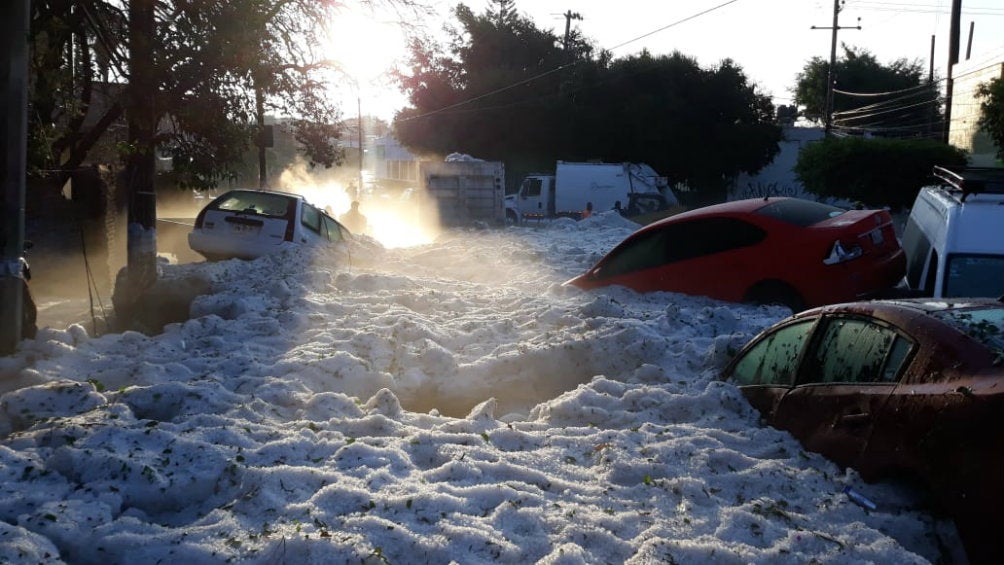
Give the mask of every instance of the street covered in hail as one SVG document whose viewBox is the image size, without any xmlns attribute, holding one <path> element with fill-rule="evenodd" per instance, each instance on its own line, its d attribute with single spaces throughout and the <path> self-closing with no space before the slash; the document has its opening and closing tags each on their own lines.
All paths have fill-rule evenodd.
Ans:
<svg viewBox="0 0 1004 565">
<path fill-rule="evenodd" d="M 664 292 L 641 294 L 617 286 L 585 291 L 561 283 L 587 269 L 638 226 L 609 211 L 587 218 L 496 229 L 447 230 L 432 243 L 388 249 L 365 237 L 344 247 L 293 248 L 254 260 L 162 265 L 161 277 L 200 278 L 212 289 L 192 302 L 189 319 L 151 337 L 135 332 L 91 336 L 83 325 L 43 329 L 0 366 L 0 562 L 13 564 L 186 563 L 192 564 L 475 563 L 930 563 L 959 559 L 955 528 L 923 506 L 921 495 L 896 483 L 871 484 L 804 449 L 789 434 L 766 426 L 734 385 L 717 380 L 719 371 L 757 332 L 792 313 L 784 307 L 742 305 Z"/>
</svg>

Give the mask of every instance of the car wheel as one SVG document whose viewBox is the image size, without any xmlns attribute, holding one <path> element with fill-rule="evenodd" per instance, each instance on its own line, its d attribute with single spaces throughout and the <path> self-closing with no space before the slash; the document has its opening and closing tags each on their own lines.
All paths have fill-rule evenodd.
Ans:
<svg viewBox="0 0 1004 565">
<path fill-rule="evenodd" d="M 797 313 L 805 309 L 805 304 L 804 300 L 796 290 L 786 283 L 779 281 L 761 281 L 752 287 L 747 291 L 743 300 L 744 302 L 759 305 L 782 305 L 791 309 L 793 313 Z"/>
</svg>

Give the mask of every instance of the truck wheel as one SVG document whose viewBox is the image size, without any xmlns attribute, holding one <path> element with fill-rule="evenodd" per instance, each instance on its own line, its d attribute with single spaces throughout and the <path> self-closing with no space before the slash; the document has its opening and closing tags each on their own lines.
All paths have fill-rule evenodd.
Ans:
<svg viewBox="0 0 1004 565">
<path fill-rule="evenodd" d="M 798 291 L 782 281 L 772 281 L 762 281 L 752 286 L 745 294 L 742 302 L 758 305 L 781 305 L 790 308 L 794 314 L 805 310 L 805 303 Z"/>
<path fill-rule="evenodd" d="M 518 217 L 516 213 L 511 210 L 506 210 L 506 225 L 518 225 L 519 223 Z"/>
</svg>

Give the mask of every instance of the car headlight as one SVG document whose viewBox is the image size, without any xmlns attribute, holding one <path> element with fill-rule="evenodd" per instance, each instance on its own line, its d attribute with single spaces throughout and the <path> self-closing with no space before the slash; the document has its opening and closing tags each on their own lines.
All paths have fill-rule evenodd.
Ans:
<svg viewBox="0 0 1004 565">
<path fill-rule="evenodd" d="M 856 244 L 844 245 L 841 241 L 837 240 L 833 245 L 828 255 L 822 262 L 826 265 L 833 265 L 848 261 L 860 257 L 863 253 L 861 246 Z"/>
</svg>

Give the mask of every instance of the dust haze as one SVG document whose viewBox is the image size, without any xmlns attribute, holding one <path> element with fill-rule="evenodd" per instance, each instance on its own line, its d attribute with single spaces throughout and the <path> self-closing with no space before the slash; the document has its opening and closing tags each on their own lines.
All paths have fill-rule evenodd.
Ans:
<svg viewBox="0 0 1004 565">
<path fill-rule="evenodd" d="M 367 218 L 367 229 L 365 235 L 370 236 L 387 248 L 407 247 L 431 243 L 442 231 L 435 203 L 417 186 L 400 190 L 388 190 L 366 184 L 361 191 L 357 189 L 357 179 L 345 180 L 341 177 L 327 175 L 312 171 L 302 160 L 280 173 L 277 183 L 277 189 L 302 195 L 307 201 L 331 214 L 336 219 L 349 210 L 352 201 L 359 200 L 361 213 Z"/>
</svg>

